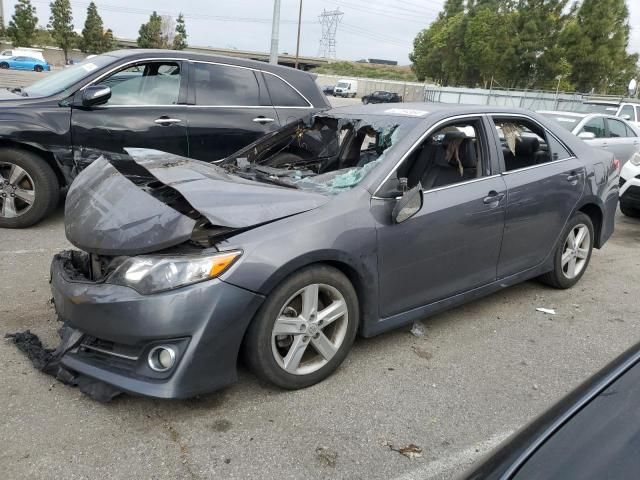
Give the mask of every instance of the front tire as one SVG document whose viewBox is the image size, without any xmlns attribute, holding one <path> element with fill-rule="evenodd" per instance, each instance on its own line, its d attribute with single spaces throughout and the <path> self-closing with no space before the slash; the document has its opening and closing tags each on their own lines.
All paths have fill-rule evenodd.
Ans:
<svg viewBox="0 0 640 480">
<path fill-rule="evenodd" d="M 540 277 L 541 282 L 559 289 L 568 289 L 576 284 L 584 274 L 588 266 L 592 252 L 594 240 L 594 229 L 590 216 L 578 211 L 569 221 L 562 234 L 561 240 L 554 253 L 554 269 Z"/>
<path fill-rule="evenodd" d="M 243 346 L 243 353 L 246 363 L 257 376 L 284 389 L 300 389 L 316 384 L 332 374 L 345 359 L 355 339 L 359 320 L 359 312 L 357 295 L 349 279 L 337 269 L 324 265 L 315 265 L 296 272 L 283 281 L 268 297 L 249 327 Z"/>
<path fill-rule="evenodd" d="M 39 73 L 43 71 L 43 67 L 39 65 L 37 65 L 34 67 L 34 71 Z"/>
<path fill-rule="evenodd" d="M 622 213 L 626 216 L 634 218 L 640 218 L 640 210 L 636 208 L 630 206 L 621 202 L 620 205 L 620 209 Z"/>
<path fill-rule="evenodd" d="M 3 63 L 0 63 L 0 69 L 9 69 L 9 64 L 5 62 L 1 62 Z"/>
<path fill-rule="evenodd" d="M 0 152 L 0 228 L 24 228 L 35 224 L 51 212 L 57 205 L 60 194 L 60 187 L 55 173 L 46 161 L 40 157 L 30 152 L 13 148 L 2 148 Z"/>
</svg>

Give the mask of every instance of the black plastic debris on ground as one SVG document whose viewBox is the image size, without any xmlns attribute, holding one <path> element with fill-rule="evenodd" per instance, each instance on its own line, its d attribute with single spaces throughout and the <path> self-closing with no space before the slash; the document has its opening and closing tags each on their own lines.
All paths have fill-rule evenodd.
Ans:
<svg viewBox="0 0 640 480">
<path fill-rule="evenodd" d="M 77 346 L 82 337 L 81 333 L 63 324 L 58 332 L 62 341 L 57 348 L 46 348 L 37 336 L 28 330 L 22 332 L 5 334 L 5 337 L 14 343 L 29 359 L 36 369 L 54 377 L 64 384 L 78 387 L 83 393 L 100 402 L 108 402 L 123 392 L 108 384 L 84 375 L 65 369 L 60 362 L 63 355 Z"/>
</svg>

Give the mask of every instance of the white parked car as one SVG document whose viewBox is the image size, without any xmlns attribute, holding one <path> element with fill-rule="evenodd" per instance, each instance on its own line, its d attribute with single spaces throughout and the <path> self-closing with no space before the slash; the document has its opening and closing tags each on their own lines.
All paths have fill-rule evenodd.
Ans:
<svg viewBox="0 0 640 480">
<path fill-rule="evenodd" d="M 545 116 L 554 120 L 593 147 L 611 151 L 622 165 L 640 152 L 640 129 L 621 118 L 612 115 L 579 113 L 555 111 L 539 111 Z"/>
<path fill-rule="evenodd" d="M 571 111 L 575 111 L 577 113 L 596 113 L 612 115 L 626 120 L 640 128 L 640 103 L 623 102 L 608 100 L 590 100 L 582 103 L 577 106 L 573 106 Z"/>
<path fill-rule="evenodd" d="M 633 217 L 640 217 L 640 177 L 640 154 L 635 154 L 623 167 L 620 176 L 620 189 L 619 193 L 620 203 L 620 208 L 623 214 Z"/>
<path fill-rule="evenodd" d="M 7 49 L 0 52 L 0 58 L 9 58 L 17 56 L 22 56 L 36 59 L 46 63 L 41 49 L 22 47 L 19 48 Z"/>
</svg>

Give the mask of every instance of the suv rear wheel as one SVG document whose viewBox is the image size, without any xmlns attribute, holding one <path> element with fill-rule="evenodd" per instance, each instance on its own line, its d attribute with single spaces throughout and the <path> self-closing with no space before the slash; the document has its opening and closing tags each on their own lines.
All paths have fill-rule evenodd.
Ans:
<svg viewBox="0 0 640 480">
<path fill-rule="evenodd" d="M 30 152 L 12 148 L 2 148 L 0 152 L 0 228 L 23 228 L 35 224 L 48 214 L 56 207 L 59 197 L 59 184 L 55 173 L 49 165 L 40 157 Z"/>
</svg>

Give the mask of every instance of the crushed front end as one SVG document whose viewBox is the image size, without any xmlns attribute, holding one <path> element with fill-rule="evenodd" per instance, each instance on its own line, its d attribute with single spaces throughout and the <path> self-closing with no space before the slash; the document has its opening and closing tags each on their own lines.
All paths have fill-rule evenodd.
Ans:
<svg viewBox="0 0 640 480">
<path fill-rule="evenodd" d="M 105 383 L 123 391 L 161 398 L 184 398 L 218 389 L 235 381 L 237 353 L 246 327 L 262 300 L 260 296 L 217 279 L 150 294 L 143 294 L 130 287 L 108 283 L 109 274 L 124 261 L 120 258 L 110 258 L 74 250 L 61 252 L 54 257 L 51 267 L 51 288 L 55 307 L 60 319 L 73 331 L 78 332 L 76 342 L 60 357 L 60 365 L 74 374 L 80 374 Z"/>
</svg>

